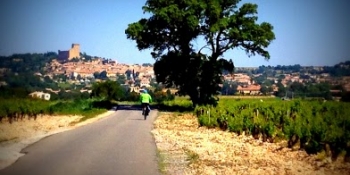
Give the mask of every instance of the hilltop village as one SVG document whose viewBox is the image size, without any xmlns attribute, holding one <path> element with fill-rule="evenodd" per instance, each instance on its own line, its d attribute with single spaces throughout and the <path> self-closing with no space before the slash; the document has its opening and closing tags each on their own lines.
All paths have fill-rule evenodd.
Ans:
<svg viewBox="0 0 350 175">
<path fill-rule="evenodd" d="M 68 51 L 59 51 L 58 59 L 53 60 L 47 67 L 48 75 L 52 77 L 59 75 L 65 75 L 65 80 L 71 83 L 84 83 L 89 82 L 94 79 L 98 81 L 104 78 L 113 80 L 122 79 L 121 84 L 131 87 L 150 87 L 156 83 L 152 64 L 145 64 L 141 65 L 137 64 L 131 65 L 120 63 L 114 60 L 95 57 L 86 58 L 80 53 L 78 44 L 72 44 L 72 48 Z M 302 84 L 307 83 L 322 83 L 326 82 L 336 86 L 341 86 L 346 91 L 350 91 L 350 77 L 346 76 L 332 77 L 330 73 L 321 73 L 326 68 L 322 67 L 304 67 L 298 66 L 280 67 L 281 69 L 262 66 L 257 68 L 236 68 L 235 73 L 233 74 L 223 74 L 224 84 L 221 85 L 222 87 L 226 84 L 231 85 L 228 87 L 234 87 L 235 94 L 254 95 L 260 95 L 263 93 L 273 94 L 278 92 L 278 83 L 282 84 L 285 88 L 292 83 L 297 82 Z M 349 69 L 349 65 L 341 65 L 342 68 Z M 340 91 L 339 89 L 331 91 L 335 93 Z M 265 83 L 267 81 L 270 83 Z"/>
<path fill-rule="evenodd" d="M 20 86 L 26 86 L 20 80 L 12 81 L 10 77 L 23 71 L 22 75 L 26 75 L 25 69 L 33 70 L 34 76 L 38 77 L 42 80 L 56 84 L 45 88 L 45 92 L 52 94 L 57 94 L 63 90 L 69 92 L 72 88 L 81 92 L 86 92 L 91 93 L 91 87 L 93 83 L 108 80 L 116 81 L 130 92 L 138 92 L 140 88 L 164 88 L 156 80 L 153 65 L 149 63 L 139 64 L 129 64 L 119 63 L 115 60 L 92 56 L 80 52 L 80 44 L 72 44 L 69 50 L 60 50 L 56 53 L 49 53 L 39 55 L 43 60 L 34 64 L 43 64 L 43 70 L 36 65 L 28 65 L 24 59 L 33 59 L 37 60 L 37 55 L 15 55 L 5 58 L 0 68 L 1 77 L 0 82 L 0 87 L 9 84 L 9 87 Z M 273 67 L 269 66 L 249 67 L 236 67 L 233 74 L 227 73 L 222 73 L 223 84 L 220 84 L 221 89 L 220 93 L 224 95 L 263 95 L 285 97 L 301 96 L 324 97 L 326 93 L 336 99 L 340 97 L 343 92 L 350 92 L 350 61 L 332 66 L 313 66 L 303 67 L 299 65 L 285 66 L 277 66 Z M 42 92 L 33 92 L 42 96 L 46 96 Z M 176 93 L 176 88 L 171 88 L 171 93 Z M 42 91 L 42 88 L 31 88 L 36 90 Z M 45 61 L 46 57 L 50 57 L 49 61 Z M 32 68 L 26 68 L 26 66 L 32 66 Z M 30 84 L 39 84 L 36 82 Z"/>
</svg>

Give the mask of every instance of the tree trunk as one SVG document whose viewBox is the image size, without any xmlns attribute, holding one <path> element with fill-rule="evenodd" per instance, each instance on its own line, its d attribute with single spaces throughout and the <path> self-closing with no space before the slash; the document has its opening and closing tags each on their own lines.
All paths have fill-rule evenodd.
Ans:
<svg viewBox="0 0 350 175">
<path fill-rule="evenodd" d="M 191 100 L 194 108 L 199 104 L 199 99 L 197 94 L 189 94 Z"/>
</svg>

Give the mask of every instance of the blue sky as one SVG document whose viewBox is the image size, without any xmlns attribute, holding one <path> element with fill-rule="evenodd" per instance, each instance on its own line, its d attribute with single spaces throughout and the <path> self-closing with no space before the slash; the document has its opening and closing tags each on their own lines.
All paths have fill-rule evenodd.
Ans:
<svg viewBox="0 0 350 175">
<path fill-rule="evenodd" d="M 149 51 L 139 51 L 134 41 L 126 39 L 125 30 L 128 24 L 147 16 L 143 14 L 141 7 L 146 3 L 142 0 L 131 0 L 127 1 L 117 0 L 1 0 L 0 4 L 0 55 L 8 56 L 14 53 L 44 53 L 49 51 L 68 50 L 72 43 L 79 43 L 81 47 L 81 52 L 85 52 L 90 55 L 113 59 L 126 64 L 142 63 L 154 63 Z M 267 50 L 270 52 L 271 58 L 268 62 L 259 56 L 248 57 L 245 52 L 237 49 L 225 53 L 224 58 L 233 59 L 236 67 L 254 67 L 262 65 L 288 65 L 299 64 L 305 66 L 310 65 L 319 66 L 336 64 L 342 61 L 350 60 L 348 52 L 350 37 L 350 12 L 347 8 L 350 3 L 345 0 L 264 0 L 244 0 L 240 3 L 251 2 L 258 4 L 259 23 L 265 21 L 273 24 L 276 38 Z M 198 40 L 198 48 L 202 47 L 202 42 Z"/>
</svg>

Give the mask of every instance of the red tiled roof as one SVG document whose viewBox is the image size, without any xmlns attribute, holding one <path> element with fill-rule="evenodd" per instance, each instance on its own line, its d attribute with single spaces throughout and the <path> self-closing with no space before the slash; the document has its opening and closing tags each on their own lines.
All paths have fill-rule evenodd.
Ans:
<svg viewBox="0 0 350 175">
<path fill-rule="evenodd" d="M 260 85 L 250 85 L 245 87 L 239 86 L 238 85 L 237 90 L 240 91 L 260 91 L 261 87 Z"/>
</svg>

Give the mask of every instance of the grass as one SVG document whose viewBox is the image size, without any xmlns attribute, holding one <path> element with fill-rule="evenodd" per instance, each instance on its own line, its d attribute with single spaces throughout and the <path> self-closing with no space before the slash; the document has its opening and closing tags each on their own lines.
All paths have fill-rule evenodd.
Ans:
<svg viewBox="0 0 350 175">
<path fill-rule="evenodd" d="M 322 151 L 316 154 L 316 160 L 322 161 L 326 159 L 328 157 L 326 153 L 326 151 L 322 150 Z"/>
<path fill-rule="evenodd" d="M 11 138 L 0 138 L 0 143 L 9 141 L 17 139 L 19 137 L 15 137 Z"/>
<path fill-rule="evenodd" d="M 81 122 L 82 122 L 95 117 L 105 112 L 107 112 L 107 109 L 94 109 L 90 111 L 88 111 L 83 113 L 83 117 L 78 121 Z"/>
<path fill-rule="evenodd" d="M 167 164 L 165 160 L 166 160 L 166 158 L 164 152 L 163 154 L 161 150 L 157 148 L 156 153 L 156 155 L 158 159 L 158 168 L 160 172 L 160 173 L 165 174 L 166 174 L 166 170 Z M 162 114 L 160 113 L 159 112 L 157 117 L 158 117 Z"/>
<path fill-rule="evenodd" d="M 116 101 L 113 103 L 120 105 L 140 105 L 140 102 L 125 101 Z"/>
<path fill-rule="evenodd" d="M 67 83 L 58 83 L 58 86 L 61 88 L 70 88 L 71 86 L 71 84 Z"/>
<path fill-rule="evenodd" d="M 157 104 L 158 108 L 160 111 L 169 112 L 181 112 L 179 113 L 188 112 L 192 112 L 194 109 L 192 105 L 192 102 L 184 97 L 176 97 L 175 100 L 169 101 L 165 101 L 161 103 Z"/>
<path fill-rule="evenodd" d="M 189 165 L 194 163 L 198 161 L 199 159 L 199 155 L 193 151 L 186 148 L 184 148 L 184 150 L 187 156 L 187 161 L 189 161 Z"/>
<path fill-rule="evenodd" d="M 158 149 L 157 148 L 156 155 L 158 159 L 158 168 L 159 170 L 162 174 L 166 174 L 166 169 L 167 163 L 165 162 L 165 158 L 166 159 L 164 154 Z"/>
</svg>

